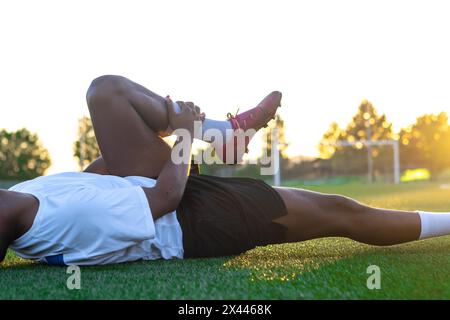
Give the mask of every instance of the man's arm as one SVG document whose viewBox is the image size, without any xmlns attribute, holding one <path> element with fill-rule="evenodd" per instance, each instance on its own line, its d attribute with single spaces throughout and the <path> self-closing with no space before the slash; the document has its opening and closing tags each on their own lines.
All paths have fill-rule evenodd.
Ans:
<svg viewBox="0 0 450 320">
<path fill-rule="evenodd" d="M 155 220 L 166 214 L 175 210 L 182 198 L 188 177 L 192 144 L 192 139 L 189 144 L 188 150 L 184 149 L 183 150 L 186 154 L 187 161 L 183 160 L 181 164 L 175 164 L 170 158 L 166 163 L 158 177 L 155 187 L 149 188 L 143 187 L 144 191 L 146 194 L 152 213 L 153 219 Z M 174 146 L 174 147 L 182 141 L 178 138 Z"/>
<path fill-rule="evenodd" d="M 176 146 L 181 143 L 185 146 L 182 150 L 182 160 L 180 164 L 175 164 L 172 160 L 172 156 L 167 162 L 160 173 L 157 180 L 155 187 L 151 188 L 143 188 L 149 202 L 153 218 L 155 220 L 168 213 L 176 210 L 180 202 L 184 192 L 189 172 L 193 137 L 194 121 L 200 120 L 200 109 L 189 103 L 177 102 L 180 106 L 181 110 L 178 114 L 173 109 L 173 104 L 169 102 L 169 123 L 173 129 L 184 129 L 185 134 L 182 138 L 178 137 L 173 149 L 177 150 Z M 183 139 L 189 139 L 189 141 L 183 141 Z"/>
</svg>

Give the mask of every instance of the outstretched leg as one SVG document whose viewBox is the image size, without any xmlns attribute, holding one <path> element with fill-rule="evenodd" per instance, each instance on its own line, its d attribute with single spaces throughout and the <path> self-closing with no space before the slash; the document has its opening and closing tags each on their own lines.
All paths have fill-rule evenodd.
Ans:
<svg viewBox="0 0 450 320">
<path fill-rule="evenodd" d="M 274 221 L 288 228 L 285 242 L 296 242 L 325 237 L 345 237 L 368 244 L 383 246 L 403 243 L 419 239 L 421 232 L 421 222 L 419 213 L 375 208 L 367 206 L 344 196 L 323 194 L 305 190 L 292 188 L 276 188 L 287 208 L 288 214 Z"/>
</svg>

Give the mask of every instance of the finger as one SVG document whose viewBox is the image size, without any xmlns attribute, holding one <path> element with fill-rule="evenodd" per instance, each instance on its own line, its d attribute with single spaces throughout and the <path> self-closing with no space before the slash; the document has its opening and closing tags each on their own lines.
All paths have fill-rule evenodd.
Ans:
<svg viewBox="0 0 450 320">
<path fill-rule="evenodd" d="M 171 100 L 170 96 L 167 95 L 165 98 L 168 111 L 169 115 L 170 116 L 174 115 L 176 112 L 175 108 L 174 107 L 173 101 Z"/>
<path fill-rule="evenodd" d="M 186 104 L 184 103 L 186 102 L 180 101 L 175 102 L 179 105 L 181 112 L 184 112 L 187 108 Z"/>
<path fill-rule="evenodd" d="M 194 103 L 189 101 L 190 102 L 186 102 L 186 104 L 190 109 L 194 109 L 195 107 Z"/>
</svg>

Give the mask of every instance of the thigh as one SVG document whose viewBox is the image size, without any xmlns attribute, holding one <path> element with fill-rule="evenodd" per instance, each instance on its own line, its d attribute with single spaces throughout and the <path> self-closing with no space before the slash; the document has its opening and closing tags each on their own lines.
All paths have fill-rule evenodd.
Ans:
<svg viewBox="0 0 450 320">
<path fill-rule="evenodd" d="M 153 178 L 158 176 L 162 168 L 170 156 L 171 147 L 152 130 L 132 106 L 125 95 L 117 94 L 114 91 L 110 92 L 106 91 L 99 94 L 94 95 L 89 98 L 89 109 L 100 150 L 108 172 L 114 175 L 122 176 L 139 175 Z"/>
<path fill-rule="evenodd" d="M 285 242 L 295 242 L 330 236 L 342 236 L 340 232 L 345 221 L 341 215 L 333 214 L 334 195 L 329 195 L 297 188 L 274 187 L 282 199 L 285 204 L 288 214 L 273 221 L 287 227 Z"/>
</svg>

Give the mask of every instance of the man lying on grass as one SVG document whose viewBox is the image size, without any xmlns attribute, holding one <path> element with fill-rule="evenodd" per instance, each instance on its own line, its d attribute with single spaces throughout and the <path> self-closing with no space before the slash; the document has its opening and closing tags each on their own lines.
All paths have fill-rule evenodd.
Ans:
<svg viewBox="0 0 450 320">
<path fill-rule="evenodd" d="M 87 100 L 102 157 L 96 160 L 83 172 L 51 175 L 24 182 L 0 193 L 0 260 L 3 260 L 8 246 L 23 258 L 36 260 L 50 264 L 65 264 L 88 265 L 118 263 L 128 261 L 179 258 L 210 257 L 239 254 L 256 246 L 303 241 L 323 237 L 346 237 L 368 244 L 383 246 L 450 234 L 450 213 L 406 212 L 369 207 L 343 196 L 321 194 L 300 189 L 271 187 L 260 180 L 247 178 L 223 178 L 190 173 L 191 144 L 195 121 L 200 121 L 203 131 L 214 129 L 219 132 L 249 130 L 258 130 L 274 117 L 281 100 L 280 92 L 272 92 L 256 107 L 222 122 L 209 119 L 191 102 L 172 102 L 169 97 L 164 98 L 125 78 L 117 76 L 104 76 L 94 80 L 87 92 Z M 211 141 L 218 155 L 226 163 L 239 162 L 241 155 L 234 151 L 237 135 L 225 135 L 223 139 Z M 184 144 L 181 164 L 171 160 L 171 149 L 162 138 L 180 129 L 190 134 L 187 143 L 178 138 L 173 148 Z"/>
</svg>

